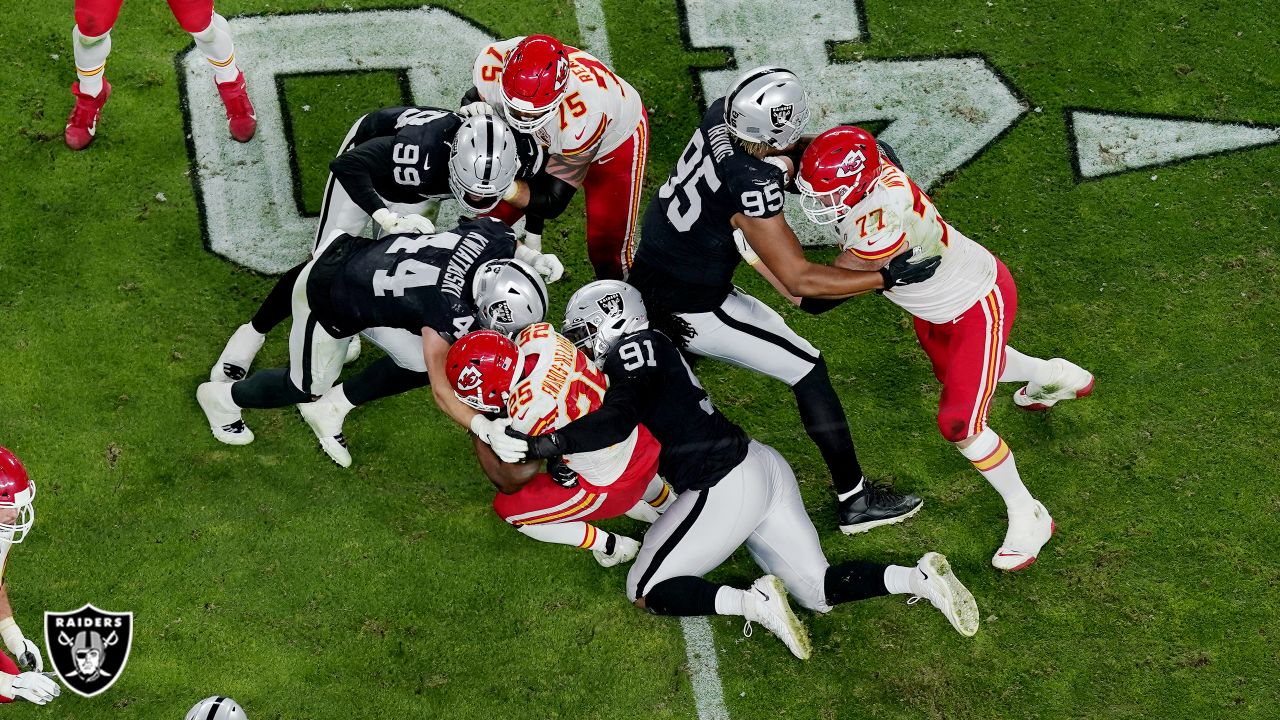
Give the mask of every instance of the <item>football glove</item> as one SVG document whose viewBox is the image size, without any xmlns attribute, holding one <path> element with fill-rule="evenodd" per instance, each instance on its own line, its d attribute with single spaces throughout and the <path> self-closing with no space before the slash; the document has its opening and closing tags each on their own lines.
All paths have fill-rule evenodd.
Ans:
<svg viewBox="0 0 1280 720">
<path fill-rule="evenodd" d="M 919 247 L 910 252 L 901 254 L 895 257 L 884 267 L 879 270 L 884 282 L 884 289 L 888 290 L 899 286 L 918 283 L 925 281 L 932 277 L 938 269 L 942 259 L 940 255 L 929 256 L 918 260 L 913 260 L 919 252 Z"/>
<path fill-rule="evenodd" d="M 546 165 L 546 152 L 542 145 L 531 135 L 512 130 L 516 139 L 516 147 L 518 163 L 517 179 L 526 180 L 538 174 Z"/>
<path fill-rule="evenodd" d="M 24 699 L 39 705 L 44 705 L 60 695 L 61 688 L 51 677 L 51 673 L 45 673 L 29 671 L 12 677 L 10 688 L 12 697 L 16 699 Z"/>
<path fill-rule="evenodd" d="M 567 489 L 571 489 L 579 486 L 579 474 L 567 465 L 562 458 L 554 458 L 548 461 L 547 469 L 553 482 Z"/>
<path fill-rule="evenodd" d="M 510 418 L 503 418 L 496 420 L 490 420 L 481 415 L 475 415 L 470 424 L 470 429 L 483 441 L 488 444 L 501 461 L 507 463 L 517 463 L 524 460 L 524 443 L 508 435 L 505 431 L 509 431 L 511 422 Z"/>
<path fill-rule="evenodd" d="M 515 430 L 509 427 L 505 427 L 505 434 L 514 440 L 511 447 L 520 449 L 522 459 L 541 459 L 555 457 L 563 454 L 561 443 L 558 433 L 554 432 L 536 436 L 531 436 Z"/>
<path fill-rule="evenodd" d="M 481 101 L 476 101 L 464 105 L 458 110 L 458 114 L 464 117 L 475 117 L 493 115 L 495 110 L 488 103 Z"/>
<path fill-rule="evenodd" d="M 542 253 L 542 235 L 538 233 L 526 232 L 522 238 L 521 241 L 525 246 L 537 252 Z"/>
<path fill-rule="evenodd" d="M 531 265 L 544 279 L 549 284 L 554 283 L 561 279 L 564 273 L 564 269 L 563 265 L 556 255 L 540 253 Z"/>
<path fill-rule="evenodd" d="M 24 648 L 22 652 L 16 654 L 18 665 L 25 670 L 30 670 L 38 673 L 43 671 L 43 660 L 39 647 L 29 639 L 25 638 L 23 640 Z"/>
<path fill-rule="evenodd" d="M 414 233 L 419 234 L 426 234 L 433 233 L 435 229 L 434 224 L 427 218 L 418 214 L 400 215 L 385 208 L 373 212 L 372 219 L 380 225 L 386 234 Z"/>
</svg>

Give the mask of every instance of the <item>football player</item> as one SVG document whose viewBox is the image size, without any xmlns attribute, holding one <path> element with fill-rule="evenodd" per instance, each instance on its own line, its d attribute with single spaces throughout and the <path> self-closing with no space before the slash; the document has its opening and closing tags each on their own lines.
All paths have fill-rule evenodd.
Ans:
<svg viewBox="0 0 1280 720">
<path fill-rule="evenodd" d="M 289 367 L 260 371 L 234 383 L 205 382 L 196 394 L 215 438 L 229 445 L 246 445 L 255 438 L 241 418 L 242 408 L 272 408 L 313 401 L 327 393 L 339 376 L 350 338 L 370 328 L 398 328 L 419 353 L 437 405 L 450 417 L 488 442 L 494 423 L 457 400 L 444 374 L 444 358 L 452 342 L 477 326 L 513 333 L 544 317 L 547 307 L 546 287 L 534 269 L 514 258 L 515 231 L 494 217 L 468 220 L 451 231 L 428 234 L 393 234 L 374 241 L 337 232 L 323 243 L 294 283 Z M 400 348 L 392 356 L 408 356 L 414 350 Z M 345 448 L 345 438 L 339 435 L 329 439 Z M 333 448 L 323 448 L 333 457 Z"/>
<path fill-rule="evenodd" d="M 3 581 L 3 572 L 7 565 L 8 555 L 13 546 L 23 541 L 33 525 L 35 516 L 33 503 L 36 491 L 35 483 L 31 481 L 23 465 L 13 453 L 4 447 L 0 447 L 0 636 L 9 652 L 17 659 L 17 663 L 6 654 L 0 652 L 0 703 L 7 703 L 17 699 L 27 700 L 39 705 L 44 705 L 60 694 L 60 686 L 43 672 L 43 659 L 38 645 L 26 637 L 15 621 L 8 595 L 8 587 Z"/>
<path fill-rule="evenodd" d="M 633 538 L 599 529 L 591 522 L 623 515 L 651 523 L 674 501 L 674 495 L 657 473 L 659 446 L 647 429 L 639 425 L 631 435 L 611 447 L 552 460 L 543 473 L 540 462 L 505 464 L 478 438 L 473 441 L 482 468 L 500 492 L 494 499 L 494 509 L 501 518 L 532 539 L 590 549 L 601 566 L 609 567 L 633 560 L 641 545 Z M 475 331 L 452 345 L 446 358 L 446 373 L 457 396 L 470 407 L 491 417 L 506 417 L 517 431 L 537 435 L 557 428 L 600 407 L 608 384 L 602 372 L 579 350 L 548 323 L 536 323 L 522 330 L 515 340 L 488 330 Z"/>
<path fill-rule="evenodd" d="M 831 383 L 820 351 L 789 328 L 777 312 L 733 286 L 734 270 L 745 256 L 771 282 L 780 282 L 791 294 L 809 298 L 839 298 L 926 280 L 936 268 L 936 258 L 913 265 L 905 255 L 877 272 L 860 272 L 810 263 L 783 215 L 784 193 L 809 112 L 805 92 L 795 75 L 781 68 L 761 67 L 741 75 L 726 97 L 713 101 L 668 178 L 647 207 L 642 227 L 643 239 L 628 281 L 639 289 L 653 313 L 676 313 L 694 330 L 687 349 L 697 354 L 717 358 L 785 382 L 793 390 L 804 426 L 827 464 L 838 498 L 838 523 L 843 532 L 854 533 L 903 520 L 921 509 L 921 499 L 866 482 L 840 401 Z M 736 235 L 746 236 L 740 251 Z"/>
<path fill-rule="evenodd" d="M 991 561 L 996 568 L 1013 572 L 1030 566 L 1054 531 L 1054 522 L 1045 507 L 1023 485 L 1008 445 L 986 424 L 989 406 L 998 382 L 1026 382 L 1013 396 L 1018 407 L 1043 411 L 1060 401 L 1090 395 L 1094 386 L 1093 374 L 1062 358 L 1046 360 L 1026 355 L 1007 345 L 1017 308 L 1017 290 L 1008 270 L 998 257 L 945 222 L 928 196 L 896 165 L 883 157 L 874 138 L 863 129 L 848 126 L 834 128 L 818 136 L 804 152 L 797 181 L 806 215 L 818 225 L 835 225 L 844 251 L 835 262 L 839 267 L 872 271 L 912 251 L 942 257 L 935 276 L 919 284 L 887 289 L 884 296 L 913 315 L 916 333 L 943 388 L 937 418 L 938 427 L 1006 501 L 1009 524 L 1004 540 Z"/>
<path fill-rule="evenodd" d="M 82 150 L 94 140 L 101 110 L 112 92 L 112 86 L 105 79 L 105 64 L 111 49 L 111 32 L 124 0 L 74 0 L 75 24 L 72 31 L 73 51 L 78 79 L 70 86 L 76 102 L 66 124 L 64 135 L 66 145 L 73 150 Z M 226 111 L 230 133 L 238 142 L 249 142 L 256 130 L 256 115 L 248 94 L 243 72 L 237 66 L 229 24 L 226 19 L 214 12 L 213 0 L 167 0 L 170 8 L 179 25 L 193 37 L 196 46 L 206 57 L 213 72 L 213 79 Z"/>
<path fill-rule="evenodd" d="M 618 281 L 598 281 L 581 288 L 568 303 L 564 332 L 601 363 L 610 383 L 601 408 L 549 433 L 524 437 L 507 428 L 518 443 L 498 442 L 493 447 L 504 460 L 551 457 L 606 448 L 644 424 L 661 444 L 659 470 L 679 494 L 676 502 L 650 528 L 628 576 L 627 595 L 637 606 L 662 615 L 736 615 L 764 625 L 802 660 L 812 653 L 807 632 L 786 601 L 788 592 L 809 609 L 825 614 L 838 604 L 888 594 L 910 594 L 930 600 L 962 635 L 971 636 L 978 630 L 979 616 L 974 598 L 951 571 L 945 556 L 930 551 L 912 567 L 852 561 L 831 566 L 823 554 L 790 466 L 775 449 L 753 440 L 714 407 L 669 335 L 651 328 L 643 301 L 637 289 Z M 709 582 L 701 577 L 718 566 L 744 543 L 766 574 L 744 590 Z M 672 318 L 654 319 L 680 329 Z"/>
<path fill-rule="evenodd" d="M 635 231 L 648 147 L 648 116 L 637 90 L 593 56 L 545 35 L 531 35 L 493 43 L 481 52 L 473 66 L 474 87 L 464 97 L 461 113 L 469 115 L 499 112 L 516 131 L 530 134 L 548 152 L 545 171 L 513 184 L 494 213 L 511 224 L 526 212 L 532 220 L 553 219 L 561 214 L 578 188 L 585 192 L 588 256 L 598 278 L 623 278 L 633 260 Z M 530 231 L 523 242 L 540 250 L 541 236 Z"/>
</svg>

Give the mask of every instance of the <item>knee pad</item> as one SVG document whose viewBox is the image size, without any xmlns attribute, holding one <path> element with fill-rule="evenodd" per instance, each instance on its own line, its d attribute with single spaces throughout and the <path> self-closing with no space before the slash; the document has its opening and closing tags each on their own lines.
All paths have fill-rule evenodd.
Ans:
<svg viewBox="0 0 1280 720">
<path fill-rule="evenodd" d="M 969 415 L 963 415 L 958 412 L 949 412 L 941 409 L 937 417 L 938 428 L 944 438 L 950 442 L 957 443 L 969 437 Z"/>
</svg>

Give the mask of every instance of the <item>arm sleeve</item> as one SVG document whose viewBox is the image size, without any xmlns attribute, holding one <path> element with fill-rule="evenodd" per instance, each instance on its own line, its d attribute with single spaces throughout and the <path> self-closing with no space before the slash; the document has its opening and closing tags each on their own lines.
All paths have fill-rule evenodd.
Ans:
<svg viewBox="0 0 1280 720">
<path fill-rule="evenodd" d="M 799 304 L 800 309 L 812 315 L 817 315 L 822 314 L 841 305 L 851 298 L 835 299 L 809 298 L 802 298 Z"/>
<path fill-rule="evenodd" d="M 393 170 L 393 165 L 390 159 L 395 137 L 390 135 L 371 140 L 336 157 L 330 164 L 330 171 L 352 199 L 369 215 L 387 206 L 374 188 L 373 177 L 378 174 L 390 175 Z"/>
<path fill-rule="evenodd" d="M 564 212 L 576 191 L 574 186 L 544 172 L 532 178 L 528 182 L 530 193 L 530 199 L 526 209 L 527 213 L 546 219 L 554 219 Z"/>
<path fill-rule="evenodd" d="M 556 431 L 562 451 L 567 454 L 599 450 L 621 442 L 627 438 L 649 412 L 658 394 L 658 388 L 653 387 L 656 376 L 647 374 L 643 375 L 625 375 L 612 381 L 600 408 Z"/>
</svg>

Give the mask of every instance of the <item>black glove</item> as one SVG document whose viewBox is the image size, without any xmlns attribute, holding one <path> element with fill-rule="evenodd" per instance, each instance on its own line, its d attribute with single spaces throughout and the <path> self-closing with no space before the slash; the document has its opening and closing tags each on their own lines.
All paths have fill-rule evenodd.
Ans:
<svg viewBox="0 0 1280 720">
<path fill-rule="evenodd" d="M 571 489 L 577 487 L 579 483 L 579 475 L 565 463 L 561 457 L 549 459 L 547 468 L 553 482 L 567 489 Z"/>
<path fill-rule="evenodd" d="M 527 460 L 552 458 L 563 454 L 558 434 L 554 432 L 537 436 L 531 436 L 515 430 L 508 426 L 505 431 L 509 436 L 525 440 L 529 446 L 525 458 Z"/>
<path fill-rule="evenodd" d="M 546 166 L 546 153 L 544 149 L 532 135 L 519 132 L 513 130 L 516 140 L 517 159 L 519 164 L 516 179 L 527 180 L 536 175 Z"/>
<path fill-rule="evenodd" d="M 913 284 L 925 281 L 934 275 L 942 260 L 940 255 L 929 256 L 919 261 L 911 261 L 915 255 L 915 251 L 897 255 L 884 267 L 879 270 L 884 282 L 884 289 L 888 290 L 899 286 Z"/>
</svg>

